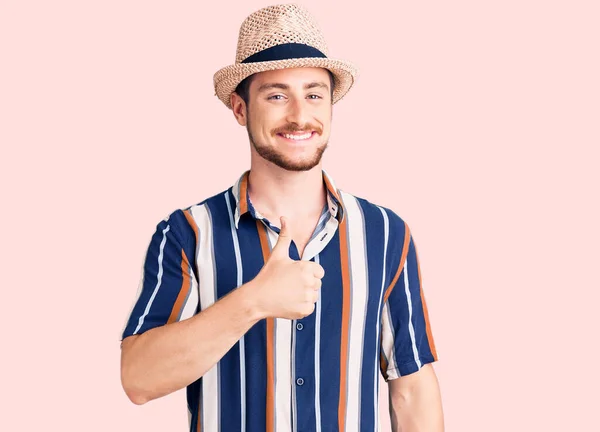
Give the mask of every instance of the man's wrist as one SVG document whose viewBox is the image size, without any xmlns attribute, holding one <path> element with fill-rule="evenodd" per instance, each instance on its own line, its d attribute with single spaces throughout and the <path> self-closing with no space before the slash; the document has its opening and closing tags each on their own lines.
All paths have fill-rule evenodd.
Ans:
<svg viewBox="0 0 600 432">
<path fill-rule="evenodd" d="M 243 304 L 244 313 L 255 323 L 267 317 L 267 316 L 262 307 L 257 295 L 256 284 L 255 279 L 244 284 L 238 288 L 242 306 Z"/>
</svg>

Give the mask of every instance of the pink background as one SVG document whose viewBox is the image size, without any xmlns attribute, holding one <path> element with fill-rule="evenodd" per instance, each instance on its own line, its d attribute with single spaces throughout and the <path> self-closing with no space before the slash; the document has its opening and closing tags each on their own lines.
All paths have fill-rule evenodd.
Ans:
<svg viewBox="0 0 600 432">
<path fill-rule="evenodd" d="M 360 79 L 345 99 L 335 106 L 332 138 L 323 163 L 340 188 L 393 209 L 410 224 L 419 249 L 424 286 L 440 360 L 436 366 L 442 390 L 447 431 L 599 431 L 599 261 L 600 31 L 597 1 L 474 1 L 396 2 L 372 0 L 359 5 L 339 2 L 305 1 L 322 26 L 333 56 L 353 60 L 361 69 Z M 234 60 L 239 25 L 250 12 L 272 3 L 252 1 L 222 1 L 207 5 L 198 1 L 5 1 L 0 5 L 0 123 L 2 203 L 2 354 L 1 380 L 4 398 L 0 430 L 125 431 L 184 431 L 188 424 L 183 390 L 138 408 L 127 400 L 119 381 L 119 335 L 136 293 L 142 257 L 157 223 L 174 209 L 194 204 L 230 186 L 250 162 L 246 132 L 213 94 L 212 74 Z M 385 390 L 381 404 L 385 432 L 390 429 Z"/>
</svg>

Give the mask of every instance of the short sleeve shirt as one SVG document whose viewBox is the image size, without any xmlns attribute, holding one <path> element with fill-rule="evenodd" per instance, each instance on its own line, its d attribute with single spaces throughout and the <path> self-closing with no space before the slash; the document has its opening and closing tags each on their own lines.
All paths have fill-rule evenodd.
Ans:
<svg viewBox="0 0 600 432">
<path fill-rule="evenodd" d="M 329 175 L 323 170 L 323 183 L 327 193 L 327 203 L 311 239 L 300 257 L 294 242 L 290 248 L 290 258 L 297 260 L 309 260 L 319 263 L 326 270 L 314 312 L 301 319 L 268 318 L 258 322 L 205 374 L 186 388 L 190 431 L 294 432 L 299 431 L 378 431 L 378 395 L 380 374 L 387 381 L 418 371 L 424 365 L 438 360 L 427 311 L 415 242 L 407 224 L 391 210 L 338 189 Z M 122 334 L 123 338 L 193 317 L 239 286 L 252 280 L 262 268 L 278 238 L 279 229 L 255 210 L 248 198 L 248 170 L 228 189 L 195 205 L 174 211 L 158 224 L 147 249 L 137 297 Z"/>
</svg>

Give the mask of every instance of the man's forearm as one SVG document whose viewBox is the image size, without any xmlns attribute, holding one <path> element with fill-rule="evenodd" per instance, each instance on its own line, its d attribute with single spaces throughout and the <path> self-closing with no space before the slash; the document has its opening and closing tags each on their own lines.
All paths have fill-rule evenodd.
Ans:
<svg viewBox="0 0 600 432">
<path fill-rule="evenodd" d="M 422 396 L 412 400 L 398 401 L 390 401 L 390 417 L 393 432 L 444 432 L 444 426 L 441 405 L 435 398 Z"/>
<path fill-rule="evenodd" d="M 389 402 L 390 418 L 393 432 L 444 432 L 443 414 L 440 391 L 437 379 L 431 365 L 425 365 L 422 370 L 414 374 L 389 381 Z"/>
<path fill-rule="evenodd" d="M 261 318 L 252 300 L 250 284 L 244 284 L 192 318 L 152 329 L 138 336 L 133 336 L 124 340 L 121 362 L 121 377 L 123 386 L 128 396 L 134 403 L 141 404 L 168 394 L 185 387 L 201 377 L 224 356 L 239 339 Z"/>
</svg>

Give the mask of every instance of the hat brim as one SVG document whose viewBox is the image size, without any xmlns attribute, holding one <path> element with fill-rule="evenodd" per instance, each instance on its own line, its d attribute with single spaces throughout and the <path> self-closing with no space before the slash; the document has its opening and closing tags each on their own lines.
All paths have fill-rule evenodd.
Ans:
<svg viewBox="0 0 600 432">
<path fill-rule="evenodd" d="M 343 98 L 353 85 L 358 75 L 358 69 L 351 63 L 343 60 L 319 57 L 315 58 L 298 58 L 251 63 L 240 63 L 227 66 L 221 69 L 214 74 L 213 81 L 216 96 L 231 110 L 230 97 L 239 83 L 248 76 L 260 72 L 279 69 L 305 67 L 320 67 L 330 70 L 334 76 L 334 88 L 332 104 L 334 104 Z"/>
</svg>

